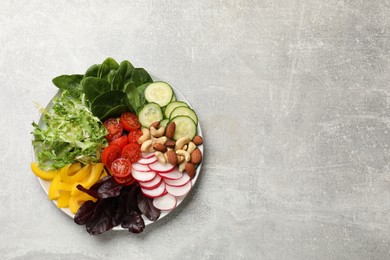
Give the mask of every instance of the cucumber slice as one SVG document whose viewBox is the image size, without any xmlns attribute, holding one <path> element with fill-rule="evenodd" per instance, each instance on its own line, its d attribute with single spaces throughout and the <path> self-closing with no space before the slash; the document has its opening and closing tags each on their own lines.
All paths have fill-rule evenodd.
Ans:
<svg viewBox="0 0 390 260">
<path fill-rule="evenodd" d="M 177 98 L 175 94 L 173 94 L 171 101 L 172 102 L 177 101 Z"/>
<path fill-rule="evenodd" d="M 164 119 L 160 121 L 160 126 L 166 127 L 169 121 L 168 119 Z"/>
<path fill-rule="evenodd" d="M 173 118 L 170 122 L 175 122 L 176 127 L 175 129 L 175 133 L 173 139 L 176 140 L 180 139 L 182 137 L 187 137 L 191 140 L 194 138 L 197 133 L 197 127 L 194 121 L 188 116 L 178 116 Z"/>
<path fill-rule="evenodd" d="M 140 122 L 142 126 L 149 128 L 151 124 L 157 121 L 161 121 L 163 118 L 163 114 L 161 108 L 158 104 L 154 103 L 149 103 L 145 105 L 144 106 L 140 111 L 138 116 L 139 122 Z"/>
<path fill-rule="evenodd" d="M 170 85 L 168 83 L 159 81 L 161 82 L 155 82 L 148 85 L 144 91 L 145 99 L 150 103 L 152 102 L 157 104 L 161 107 L 163 107 L 169 104 L 172 99 L 173 94 L 174 94 L 172 89 Z"/>
<path fill-rule="evenodd" d="M 176 107 L 170 114 L 170 118 L 173 118 L 180 115 L 188 116 L 194 121 L 197 126 L 198 122 L 198 118 L 195 112 L 195 111 L 188 107 Z"/>
<path fill-rule="evenodd" d="M 174 101 L 170 103 L 169 103 L 165 109 L 164 112 L 164 114 L 166 118 L 170 118 L 170 115 L 173 110 L 178 107 L 188 107 L 188 106 L 185 102 L 179 101 Z"/>
</svg>

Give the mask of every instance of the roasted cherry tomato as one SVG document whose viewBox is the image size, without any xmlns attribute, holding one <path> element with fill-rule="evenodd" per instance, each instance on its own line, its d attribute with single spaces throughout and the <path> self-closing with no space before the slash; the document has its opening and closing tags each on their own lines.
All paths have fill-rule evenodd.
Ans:
<svg viewBox="0 0 390 260">
<path fill-rule="evenodd" d="M 141 130 L 139 129 L 131 131 L 128 135 L 128 143 L 134 143 L 138 144 L 138 140 L 143 134 Z"/>
<path fill-rule="evenodd" d="M 124 158 L 119 158 L 112 162 L 111 169 L 111 171 L 114 176 L 119 178 L 123 178 L 127 177 L 132 174 L 131 173 L 132 167 L 131 163 L 128 159 Z"/>
<path fill-rule="evenodd" d="M 111 169 L 111 166 L 114 160 L 119 159 L 117 158 L 121 157 L 121 150 L 119 146 L 117 145 L 108 145 L 103 151 L 101 155 L 101 160 L 103 164 L 108 168 L 106 169 Z"/>
<path fill-rule="evenodd" d="M 121 114 L 120 119 L 120 123 L 126 131 L 130 131 L 134 130 L 139 129 L 141 125 L 140 124 L 138 120 L 138 118 L 136 114 L 129 112 L 125 112 Z"/>
<path fill-rule="evenodd" d="M 132 184 L 136 181 L 135 180 L 131 174 L 129 176 L 122 178 L 121 178 L 114 176 L 115 181 L 119 184 L 122 184 L 127 186 Z"/>
<path fill-rule="evenodd" d="M 111 118 L 109 119 L 108 119 L 103 123 L 105 127 L 108 131 L 108 134 L 106 135 L 106 139 L 110 141 L 121 136 L 123 132 L 123 128 L 116 118 Z"/>
<path fill-rule="evenodd" d="M 110 145 L 115 144 L 119 146 L 121 150 L 122 150 L 124 146 L 128 143 L 128 137 L 126 135 L 122 135 L 122 136 L 115 139 L 110 142 Z"/>
<path fill-rule="evenodd" d="M 141 157 L 141 152 L 140 147 L 138 144 L 134 143 L 128 143 L 122 150 L 122 157 L 127 159 L 132 163 L 134 163 L 138 161 Z"/>
</svg>

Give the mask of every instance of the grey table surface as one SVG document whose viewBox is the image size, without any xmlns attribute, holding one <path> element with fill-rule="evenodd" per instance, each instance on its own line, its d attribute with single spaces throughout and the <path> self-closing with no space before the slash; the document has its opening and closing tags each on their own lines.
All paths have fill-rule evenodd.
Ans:
<svg viewBox="0 0 390 260">
<path fill-rule="evenodd" d="M 0 1 L 0 130 L 1 136 L 0 155 L 1 210 L 0 259 L 390 259 L 390 254 L 390 84 L 390 2 L 386 0 L 361 1 L 335 0 L 169 1 Z M 45 105 L 57 91 L 50 80 L 60 74 L 83 73 L 89 65 L 103 61 L 108 55 L 120 61 L 126 59 L 166 79 L 186 96 L 198 113 L 206 141 L 204 165 L 196 186 L 183 204 L 166 218 L 150 226 L 139 236 L 120 231 L 93 237 L 50 203 L 30 169 L 32 121 L 40 117 L 34 102 Z"/>
</svg>

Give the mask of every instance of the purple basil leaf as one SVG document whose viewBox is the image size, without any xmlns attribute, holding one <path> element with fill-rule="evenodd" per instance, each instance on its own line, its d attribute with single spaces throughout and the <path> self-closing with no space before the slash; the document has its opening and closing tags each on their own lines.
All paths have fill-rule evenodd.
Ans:
<svg viewBox="0 0 390 260">
<path fill-rule="evenodd" d="M 99 180 L 88 189 L 85 188 L 81 185 L 80 184 L 76 186 L 80 191 L 84 192 L 93 197 L 97 199 L 99 199 L 100 198 L 98 193 L 98 189 L 106 182 L 112 180 L 113 180 L 112 176 L 106 176 Z"/>
<path fill-rule="evenodd" d="M 114 227 L 113 223 L 113 219 L 117 205 L 115 202 L 116 198 L 111 198 L 107 199 L 102 199 L 97 201 L 94 213 L 88 220 L 86 223 L 86 229 L 89 234 L 94 235 L 98 235 L 103 233 L 113 228 Z"/>
<path fill-rule="evenodd" d="M 126 213 L 126 209 L 127 199 L 128 192 L 126 192 L 122 191 L 117 201 L 118 205 L 116 213 L 113 219 L 113 225 L 116 226 L 120 224 L 123 220 L 124 217 Z"/>
<path fill-rule="evenodd" d="M 135 211 L 131 211 L 130 213 L 125 216 L 121 226 L 123 227 L 121 228 L 128 228 L 130 232 L 135 233 L 140 233 L 144 230 L 145 226 L 145 225 L 144 221 L 139 213 Z"/>
<path fill-rule="evenodd" d="M 74 222 L 80 225 L 84 225 L 93 214 L 95 209 L 96 204 L 92 201 L 90 200 L 83 203 L 83 204 L 78 210 L 75 215 L 74 220 Z"/>
<path fill-rule="evenodd" d="M 100 198 L 105 199 L 105 198 L 118 197 L 120 194 L 120 192 L 124 185 L 120 184 L 117 183 L 114 178 L 110 178 L 103 183 L 102 184 L 98 189 L 97 191 Z"/>
<path fill-rule="evenodd" d="M 138 207 L 137 198 L 137 194 L 140 193 L 140 187 L 137 183 L 137 185 L 133 186 L 129 192 L 128 192 L 126 204 L 126 213 L 128 214 L 133 211 L 135 211 L 141 214 L 141 212 L 139 208 Z"/>
<path fill-rule="evenodd" d="M 76 187 L 76 188 L 85 193 L 86 193 L 91 196 L 97 199 L 99 199 L 99 195 L 98 195 L 97 191 L 89 189 L 84 188 L 81 184 L 78 184 Z"/>
<path fill-rule="evenodd" d="M 155 207 L 154 207 L 153 203 L 153 199 L 149 198 L 142 194 L 142 192 L 139 192 L 137 195 L 138 207 L 140 210 L 149 220 L 154 221 L 155 221 L 160 217 L 161 211 Z"/>
</svg>

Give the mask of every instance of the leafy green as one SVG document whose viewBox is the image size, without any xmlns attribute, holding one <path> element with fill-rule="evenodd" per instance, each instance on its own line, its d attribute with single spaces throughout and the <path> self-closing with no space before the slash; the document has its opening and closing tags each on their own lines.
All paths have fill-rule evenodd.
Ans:
<svg viewBox="0 0 390 260">
<path fill-rule="evenodd" d="M 83 78 L 83 75 L 78 74 L 75 74 L 71 75 L 61 75 L 57 77 L 52 80 L 53 84 L 62 90 L 67 90 L 71 96 L 75 97 L 79 97 L 82 91 L 80 82 Z"/>
<path fill-rule="evenodd" d="M 125 111 L 129 110 L 127 103 L 127 98 L 125 93 L 121 91 L 116 90 L 112 90 L 102 94 L 95 98 L 91 105 L 91 110 L 93 114 L 103 121 L 108 118 L 118 116 Z"/>
<path fill-rule="evenodd" d="M 82 83 L 82 89 L 85 95 L 85 98 L 91 102 L 93 102 L 95 98 L 99 97 L 98 96 L 111 90 L 111 87 L 107 80 L 95 77 L 88 77 L 84 79 Z"/>
<path fill-rule="evenodd" d="M 80 98 L 74 98 L 68 91 L 63 90 L 60 96 L 53 100 L 53 107 L 42 111 L 43 115 L 41 124 L 32 123 L 34 127 L 33 133 L 34 137 L 33 144 L 36 151 L 39 167 L 46 169 L 58 169 L 70 163 L 77 161 L 81 162 L 85 164 L 99 161 L 102 148 L 106 146 L 107 142 L 105 138 L 107 131 L 102 125 L 97 117 L 93 116 L 91 112 L 83 105 Z"/>
<path fill-rule="evenodd" d="M 137 87 L 141 85 L 146 83 L 150 83 L 153 82 L 153 81 L 148 73 L 145 69 L 141 68 L 135 68 L 132 73 L 131 78 L 131 79 Z"/>
</svg>

